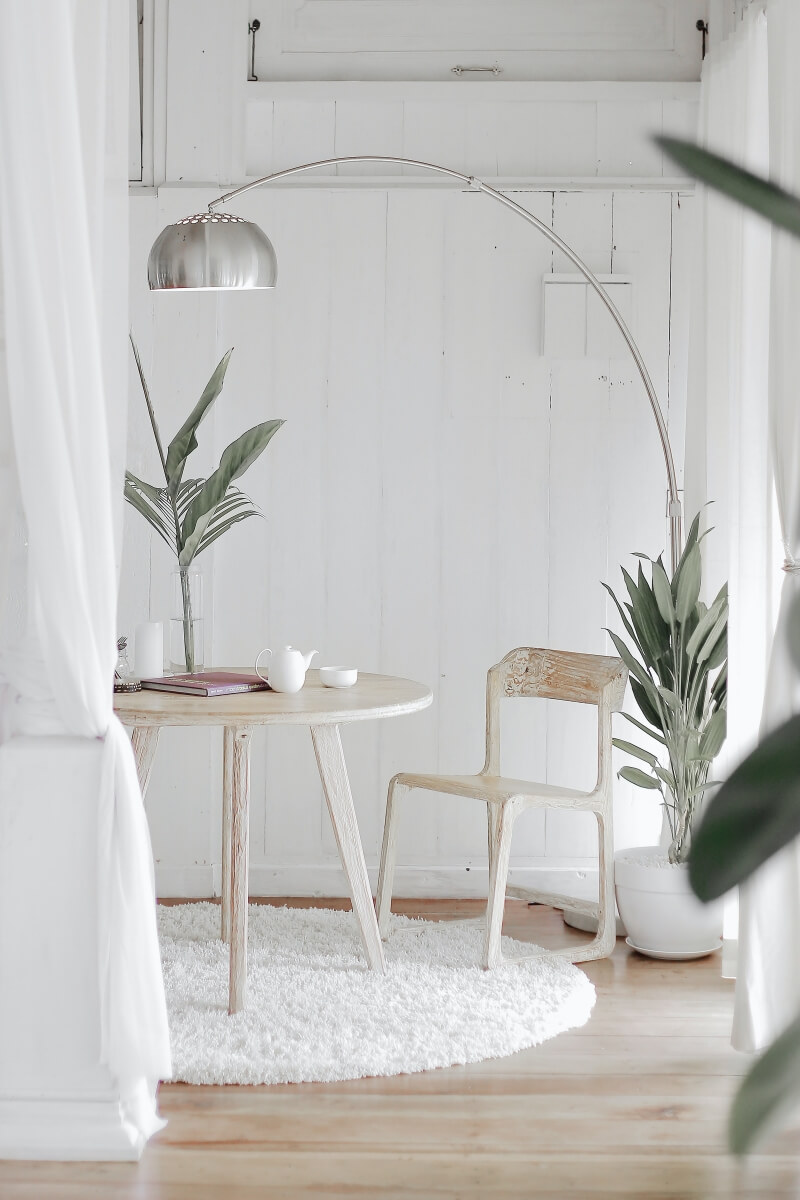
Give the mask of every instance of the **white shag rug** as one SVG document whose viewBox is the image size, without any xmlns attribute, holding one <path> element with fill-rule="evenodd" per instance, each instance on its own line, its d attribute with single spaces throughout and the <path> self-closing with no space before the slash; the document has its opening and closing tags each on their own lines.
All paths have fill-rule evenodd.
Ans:
<svg viewBox="0 0 800 1200">
<path fill-rule="evenodd" d="M 209 902 L 157 907 L 171 1039 L 174 1079 L 195 1084 L 264 1084 L 339 1080 L 413 1072 L 507 1056 L 587 1023 L 595 1001 L 595 989 L 582 970 L 559 960 L 535 960 L 486 972 L 480 967 L 483 927 L 393 917 L 393 930 L 386 945 L 387 973 L 383 976 L 368 970 L 352 912 L 250 905 L 249 913 L 247 1010 L 232 1017 L 227 1014 L 229 947 L 219 939 L 220 907 Z M 531 946 L 504 937 L 503 952 L 509 958 L 531 952 Z"/>
</svg>

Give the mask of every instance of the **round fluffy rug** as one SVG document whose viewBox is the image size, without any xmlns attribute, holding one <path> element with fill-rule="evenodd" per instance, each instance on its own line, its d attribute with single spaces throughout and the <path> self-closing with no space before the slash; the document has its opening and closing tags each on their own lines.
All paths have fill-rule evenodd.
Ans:
<svg viewBox="0 0 800 1200">
<path fill-rule="evenodd" d="M 227 1014 L 228 948 L 219 938 L 220 907 L 207 903 L 157 907 L 173 1057 L 173 1079 L 195 1084 L 254 1084 L 336 1080 L 414 1072 L 501 1057 L 537 1044 L 587 1022 L 596 998 L 593 985 L 580 969 L 559 960 L 535 960 L 486 972 L 479 966 L 483 927 L 396 917 L 386 947 L 387 973 L 384 977 L 367 970 L 354 917 L 351 912 L 250 905 L 249 914 L 247 1009 L 232 1017 Z M 531 947 L 504 937 L 503 952 L 509 958 L 530 952 Z"/>
</svg>

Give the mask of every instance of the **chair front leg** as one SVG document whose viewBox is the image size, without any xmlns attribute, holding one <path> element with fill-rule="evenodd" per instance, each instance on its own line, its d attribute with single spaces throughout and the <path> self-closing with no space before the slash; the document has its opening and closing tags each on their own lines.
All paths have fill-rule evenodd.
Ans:
<svg viewBox="0 0 800 1200">
<path fill-rule="evenodd" d="M 399 782 L 399 777 L 395 776 L 390 782 L 388 790 L 383 840 L 376 894 L 377 919 L 380 936 L 384 941 L 388 937 L 391 915 L 392 888 L 396 862 L 397 840 L 398 801 L 401 794 L 410 790 L 407 786 Z"/>
<path fill-rule="evenodd" d="M 488 803 L 489 839 L 489 891 L 486 915 L 486 927 L 484 951 L 484 967 L 491 970 L 502 962 L 501 937 L 513 825 L 517 812 L 518 804 L 515 798 L 498 804 Z"/>
<path fill-rule="evenodd" d="M 599 904 L 598 927 L 594 957 L 600 958 L 608 957 L 614 950 L 616 943 L 616 923 L 614 867 L 613 820 L 610 807 L 608 811 L 596 814 L 598 826 L 599 866 Z"/>
</svg>

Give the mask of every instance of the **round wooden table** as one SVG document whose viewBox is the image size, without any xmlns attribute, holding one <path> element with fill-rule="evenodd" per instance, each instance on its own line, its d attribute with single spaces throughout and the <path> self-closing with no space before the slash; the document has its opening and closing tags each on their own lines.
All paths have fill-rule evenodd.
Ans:
<svg viewBox="0 0 800 1200">
<path fill-rule="evenodd" d="M 340 724 L 405 715 L 427 708 L 432 703 L 432 693 L 426 686 L 406 679 L 361 673 L 355 686 L 343 690 L 321 686 L 317 670 L 307 672 L 304 689 L 292 695 L 267 690 L 204 698 L 153 690 L 115 694 L 115 710 L 123 724 L 132 727 L 132 740 L 143 796 L 148 784 L 161 726 L 223 726 L 223 818 L 221 936 L 230 943 L 229 1013 L 239 1012 L 246 1004 L 249 807 L 249 752 L 252 728 L 261 725 L 301 724 L 309 726 L 330 817 L 369 965 L 384 972 L 384 958 L 339 731 Z"/>
</svg>

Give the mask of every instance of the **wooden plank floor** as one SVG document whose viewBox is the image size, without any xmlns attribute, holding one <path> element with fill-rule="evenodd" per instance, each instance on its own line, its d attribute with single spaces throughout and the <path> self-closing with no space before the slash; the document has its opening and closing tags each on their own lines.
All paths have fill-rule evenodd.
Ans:
<svg viewBox="0 0 800 1200">
<path fill-rule="evenodd" d="M 684 964 L 656 962 L 632 954 L 620 940 L 611 959 L 585 966 L 599 993 L 595 1011 L 587 1027 L 510 1058 L 411 1076 L 265 1088 L 162 1086 L 159 1102 L 169 1126 L 151 1142 L 140 1165 L 0 1163 L 1 1200 L 249 1200 L 265 1197 L 465 1198 L 632 1197 L 800 1197 L 800 1124 L 772 1139 L 757 1156 L 739 1164 L 725 1153 L 724 1126 L 729 1101 L 748 1062 L 728 1045 L 734 985 L 720 978 L 719 956 Z M 552 946 L 580 936 L 565 929 L 558 914 L 509 900 L 504 932 Z M 400 901 L 398 911 L 432 917 L 474 915 L 476 901 Z"/>
</svg>

